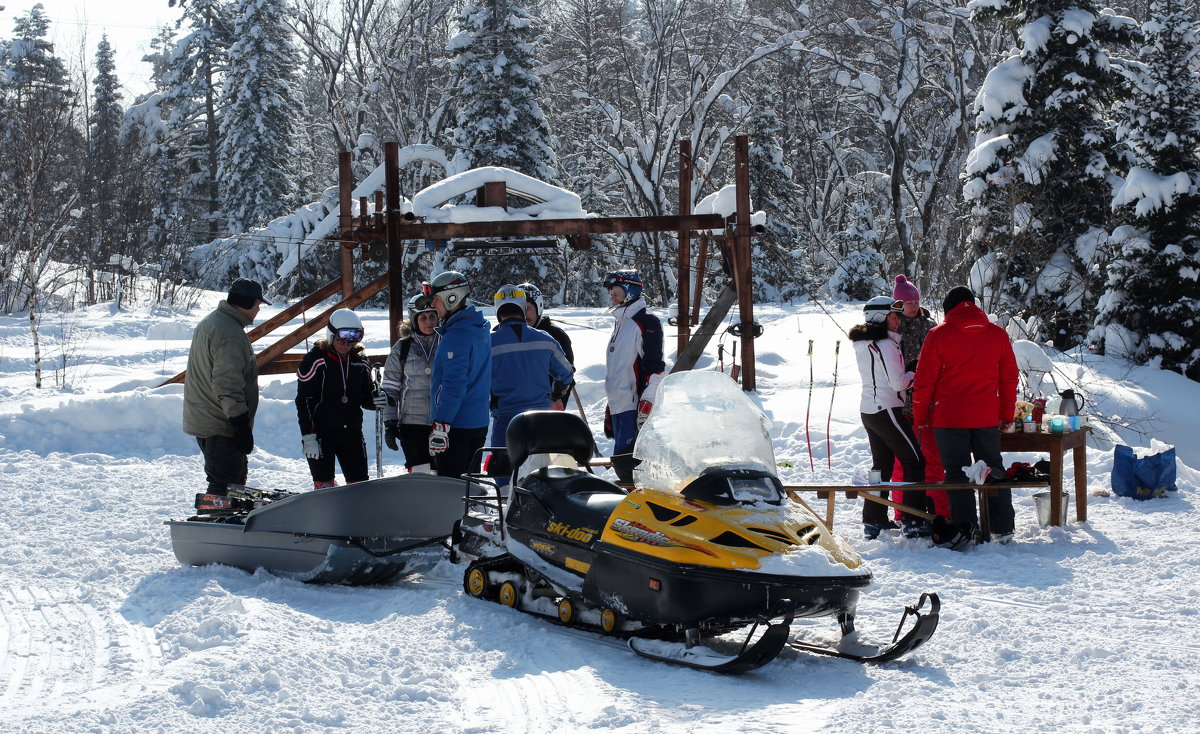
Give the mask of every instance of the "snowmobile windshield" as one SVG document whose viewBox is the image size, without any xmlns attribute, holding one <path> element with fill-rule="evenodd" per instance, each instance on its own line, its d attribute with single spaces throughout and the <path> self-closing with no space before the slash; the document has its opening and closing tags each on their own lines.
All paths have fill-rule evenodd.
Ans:
<svg viewBox="0 0 1200 734">
<path fill-rule="evenodd" d="M 633 453 L 642 463 L 634 470 L 636 486 L 678 494 L 685 482 L 715 467 L 734 467 L 759 470 L 774 475 L 775 462 L 770 433 L 771 421 L 734 381 L 722 373 L 706 371 L 687 371 L 668 375 L 659 386 L 653 410 L 640 432 Z M 757 492 L 748 485 L 737 490 L 740 494 Z"/>
</svg>

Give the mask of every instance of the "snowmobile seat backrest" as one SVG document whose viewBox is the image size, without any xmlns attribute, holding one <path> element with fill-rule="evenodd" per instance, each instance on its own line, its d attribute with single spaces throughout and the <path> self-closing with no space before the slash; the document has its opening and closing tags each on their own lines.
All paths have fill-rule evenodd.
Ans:
<svg viewBox="0 0 1200 734">
<path fill-rule="evenodd" d="M 563 411 L 540 410 L 521 413 L 510 422 L 505 435 L 510 462 L 514 468 L 519 467 L 531 456 L 538 454 L 557 453 L 570 455 L 581 467 L 587 467 L 591 457 L 593 440 L 590 430 L 582 418 L 573 413 Z"/>
</svg>

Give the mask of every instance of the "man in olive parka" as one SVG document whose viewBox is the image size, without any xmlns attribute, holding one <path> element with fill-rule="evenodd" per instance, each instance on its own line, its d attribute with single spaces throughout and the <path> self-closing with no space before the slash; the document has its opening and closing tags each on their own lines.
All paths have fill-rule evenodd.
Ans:
<svg viewBox="0 0 1200 734">
<path fill-rule="evenodd" d="M 261 304 L 267 303 L 260 284 L 252 280 L 238 278 L 231 286 L 226 300 L 198 324 L 190 347 L 184 391 L 183 431 L 196 438 L 203 455 L 209 494 L 225 495 L 229 489 L 243 490 L 247 477 L 247 455 L 253 451 L 253 422 L 258 403 L 258 372 L 254 354 L 245 331 L 258 314 Z"/>
</svg>

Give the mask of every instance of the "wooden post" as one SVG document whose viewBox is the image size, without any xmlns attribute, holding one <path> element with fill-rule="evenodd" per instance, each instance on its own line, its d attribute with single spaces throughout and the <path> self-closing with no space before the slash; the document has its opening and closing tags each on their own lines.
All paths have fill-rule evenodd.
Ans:
<svg viewBox="0 0 1200 734">
<path fill-rule="evenodd" d="M 385 163 L 386 230 L 389 300 L 389 344 L 394 344 L 399 338 L 400 325 L 406 316 L 405 299 L 403 288 L 403 251 L 400 230 L 402 217 L 400 212 L 399 169 L 399 144 L 395 142 L 387 142 L 384 147 Z"/>
<path fill-rule="evenodd" d="M 751 259 L 748 136 L 740 135 L 735 137 L 735 194 L 737 210 L 736 214 L 735 237 L 732 249 L 736 254 L 734 266 L 737 274 L 739 309 L 742 331 L 741 339 L 742 355 L 742 386 L 745 391 L 756 390 L 756 378 L 753 325 L 754 321 Z"/>
<path fill-rule="evenodd" d="M 677 344 L 676 355 L 682 354 L 686 348 L 690 337 L 690 289 L 691 275 L 690 246 L 690 230 L 680 229 L 677 234 L 679 247 L 677 289 Z M 690 140 L 681 140 L 680 145 L 679 176 L 679 216 L 691 215 L 692 162 L 692 145 Z"/>
<path fill-rule="evenodd" d="M 352 172 L 352 152 L 342 150 L 339 154 L 339 215 L 340 237 L 344 242 L 350 237 L 353 227 L 352 204 L 352 191 L 353 187 Z M 341 287 L 343 299 L 347 298 L 354 290 L 353 279 L 353 250 L 343 245 L 339 249 L 340 253 L 341 275 Z"/>
</svg>

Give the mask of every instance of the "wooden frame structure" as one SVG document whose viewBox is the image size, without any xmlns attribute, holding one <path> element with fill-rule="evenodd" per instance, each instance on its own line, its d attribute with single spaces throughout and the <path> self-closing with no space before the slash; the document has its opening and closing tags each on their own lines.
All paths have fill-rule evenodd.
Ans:
<svg viewBox="0 0 1200 734">
<path fill-rule="evenodd" d="M 384 190 L 375 192 L 373 214 L 368 215 L 368 198 L 359 199 L 359 217 L 352 216 L 352 154 L 339 152 L 339 233 L 326 239 L 339 243 L 341 275 L 247 333 L 252 343 L 340 291 L 341 299 L 255 355 L 260 374 L 279 374 L 294 370 L 303 356 L 286 351 L 326 326 L 330 313 L 339 308 L 354 308 L 387 287 L 389 291 L 390 344 L 396 341 L 405 313 L 403 254 L 408 241 L 483 239 L 509 245 L 521 238 L 544 237 L 564 238 L 572 249 L 589 249 L 592 234 L 676 232 L 679 246 L 678 273 L 677 361 L 672 371 L 691 370 L 736 298 L 742 325 L 753 324 L 753 302 L 751 290 L 748 139 L 739 135 L 735 140 L 736 214 L 728 220 L 717 214 L 692 214 L 690 202 L 693 169 L 690 140 L 680 143 L 680 212 L 673 216 L 639 216 L 477 221 L 458 223 L 429 223 L 401 210 L 399 146 L 395 141 L 384 143 Z M 694 283 L 700 284 L 704 276 L 703 266 L 712 231 L 723 232 L 718 238 L 726 242 L 727 269 L 734 276 L 694 335 L 690 327 L 698 318 L 701 288 L 697 287 L 692 305 L 690 242 L 694 235 L 700 238 L 700 259 Z M 388 262 L 388 272 L 362 287 L 354 287 L 354 251 L 362 257 Z M 743 390 L 756 390 L 752 328 L 744 328 L 741 333 Z M 488 182 L 476 190 L 476 206 L 505 208 L 508 191 L 505 182 Z M 367 356 L 374 365 L 386 360 L 386 354 Z M 183 382 L 186 374 L 182 372 L 162 384 Z"/>
</svg>

